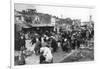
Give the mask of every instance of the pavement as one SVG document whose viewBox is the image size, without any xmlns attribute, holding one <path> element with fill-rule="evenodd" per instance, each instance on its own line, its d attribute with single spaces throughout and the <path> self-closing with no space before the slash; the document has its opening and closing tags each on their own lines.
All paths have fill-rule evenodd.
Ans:
<svg viewBox="0 0 100 69">
<path fill-rule="evenodd" d="M 67 57 L 73 53 L 75 51 L 71 51 L 70 53 L 63 52 L 61 48 L 60 48 L 56 51 L 58 52 L 53 53 L 53 63 L 58 63 L 60 62 L 65 58 L 63 57 Z M 32 54 L 32 55 L 28 57 L 24 60 L 27 62 L 25 63 L 29 65 L 32 64 L 39 64 L 39 55 L 37 56 L 34 54 Z"/>
<path fill-rule="evenodd" d="M 93 44 L 92 47 L 89 46 L 89 48 L 87 48 L 85 47 L 85 48 L 82 48 L 82 50 L 78 51 L 81 52 L 78 54 L 78 52 L 77 52 L 78 50 L 73 50 L 71 52 L 67 53 L 62 51 L 61 47 L 58 48 L 57 52 L 53 53 L 53 63 L 60 63 L 61 62 L 85 61 L 87 59 L 87 60 L 93 60 L 95 58 L 93 57 L 94 56 L 93 54 L 94 52 L 92 47 L 93 47 Z M 39 55 L 35 55 L 35 54 L 33 54 L 25 58 L 25 61 L 26 61 L 26 65 L 33 65 L 33 64 L 39 64 Z M 15 55 L 18 55 L 18 52 L 15 52 Z M 90 42 L 90 44 L 89 45 L 91 45 L 93 42 L 92 43 Z M 75 54 L 77 55 L 75 56 Z M 91 48 L 91 49 L 90 48 Z"/>
<path fill-rule="evenodd" d="M 53 54 L 53 62 L 55 63 L 59 63 L 60 62 L 65 58 L 69 56 L 73 53 L 74 53 L 74 50 L 73 50 L 69 53 L 65 52 L 64 53 L 60 47 L 57 52 Z"/>
<path fill-rule="evenodd" d="M 34 64 L 39 64 L 39 56 L 37 56 L 34 54 L 32 54 L 32 55 L 28 57 L 25 59 L 26 63 L 26 65 L 29 64 L 27 65 Z"/>
</svg>

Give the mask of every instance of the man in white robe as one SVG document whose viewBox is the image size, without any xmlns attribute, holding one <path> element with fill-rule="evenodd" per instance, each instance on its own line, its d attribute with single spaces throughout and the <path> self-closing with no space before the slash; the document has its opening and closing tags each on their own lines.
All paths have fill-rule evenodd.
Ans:
<svg viewBox="0 0 100 69">
<path fill-rule="evenodd" d="M 51 52 L 50 48 L 46 47 L 41 47 L 40 49 L 40 53 L 44 53 L 42 54 L 45 58 L 45 63 L 52 63 L 53 61 L 53 56 Z M 41 59 L 41 58 L 40 57 L 40 59 Z"/>
</svg>

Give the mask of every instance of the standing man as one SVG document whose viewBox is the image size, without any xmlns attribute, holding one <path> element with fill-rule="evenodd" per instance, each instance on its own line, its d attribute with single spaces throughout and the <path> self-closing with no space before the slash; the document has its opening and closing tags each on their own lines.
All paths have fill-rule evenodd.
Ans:
<svg viewBox="0 0 100 69">
<path fill-rule="evenodd" d="M 25 38 L 23 32 L 21 36 L 20 37 L 20 41 L 19 39 L 20 43 L 20 50 L 23 49 L 25 49 Z"/>
<path fill-rule="evenodd" d="M 53 52 L 56 52 L 58 48 L 58 46 L 57 41 L 53 38 L 52 37 L 51 47 L 53 48 Z"/>
</svg>

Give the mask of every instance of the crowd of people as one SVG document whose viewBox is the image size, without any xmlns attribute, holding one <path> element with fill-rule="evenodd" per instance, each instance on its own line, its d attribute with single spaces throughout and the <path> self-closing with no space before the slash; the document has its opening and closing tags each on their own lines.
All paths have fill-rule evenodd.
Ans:
<svg viewBox="0 0 100 69">
<path fill-rule="evenodd" d="M 40 62 L 39 62 L 40 64 L 45 63 L 53 63 L 53 53 L 57 52 L 58 48 L 61 47 L 62 51 L 67 52 L 71 52 L 71 50 L 78 49 L 80 48 L 81 44 L 86 44 L 86 41 L 89 40 L 94 37 L 94 29 L 92 28 L 89 29 L 85 28 L 86 29 L 74 30 L 74 29 L 71 31 L 62 31 L 62 30 L 58 33 L 54 31 L 48 31 L 48 30 L 44 32 L 39 33 L 35 31 L 30 31 L 26 32 L 26 33 L 22 31 L 15 34 L 17 35 L 15 39 L 15 50 L 17 50 L 21 51 L 21 56 L 24 56 L 23 59 L 25 59 L 25 54 L 26 55 L 29 55 L 29 53 L 27 54 L 25 53 L 30 52 L 30 54 L 32 54 L 39 55 L 40 57 Z M 20 64 L 19 62 L 19 66 L 21 64 L 25 64 L 25 60 L 22 60 Z"/>
</svg>

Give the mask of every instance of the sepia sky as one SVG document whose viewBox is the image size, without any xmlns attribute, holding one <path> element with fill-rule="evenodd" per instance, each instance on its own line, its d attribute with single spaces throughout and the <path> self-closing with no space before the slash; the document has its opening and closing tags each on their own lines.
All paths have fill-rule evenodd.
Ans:
<svg viewBox="0 0 100 69">
<path fill-rule="evenodd" d="M 16 3 L 14 7 L 15 9 L 19 11 L 27 9 L 36 9 L 38 13 L 39 12 L 44 13 L 57 16 L 59 17 L 66 18 L 70 17 L 72 19 L 81 19 L 81 21 L 89 21 L 89 16 L 92 15 L 93 15 L 93 9 L 84 8 L 80 8 L 66 7 L 62 7 L 52 6 L 48 6 L 44 5 L 46 6 L 42 5 L 44 6 L 40 5 L 36 5 L 32 4 L 34 5 L 30 4 L 24 4 L 18 3 L 20 4 Z M 93 17 L 92 16 L 92 18 L 93 18 Z"/>
</svg>

